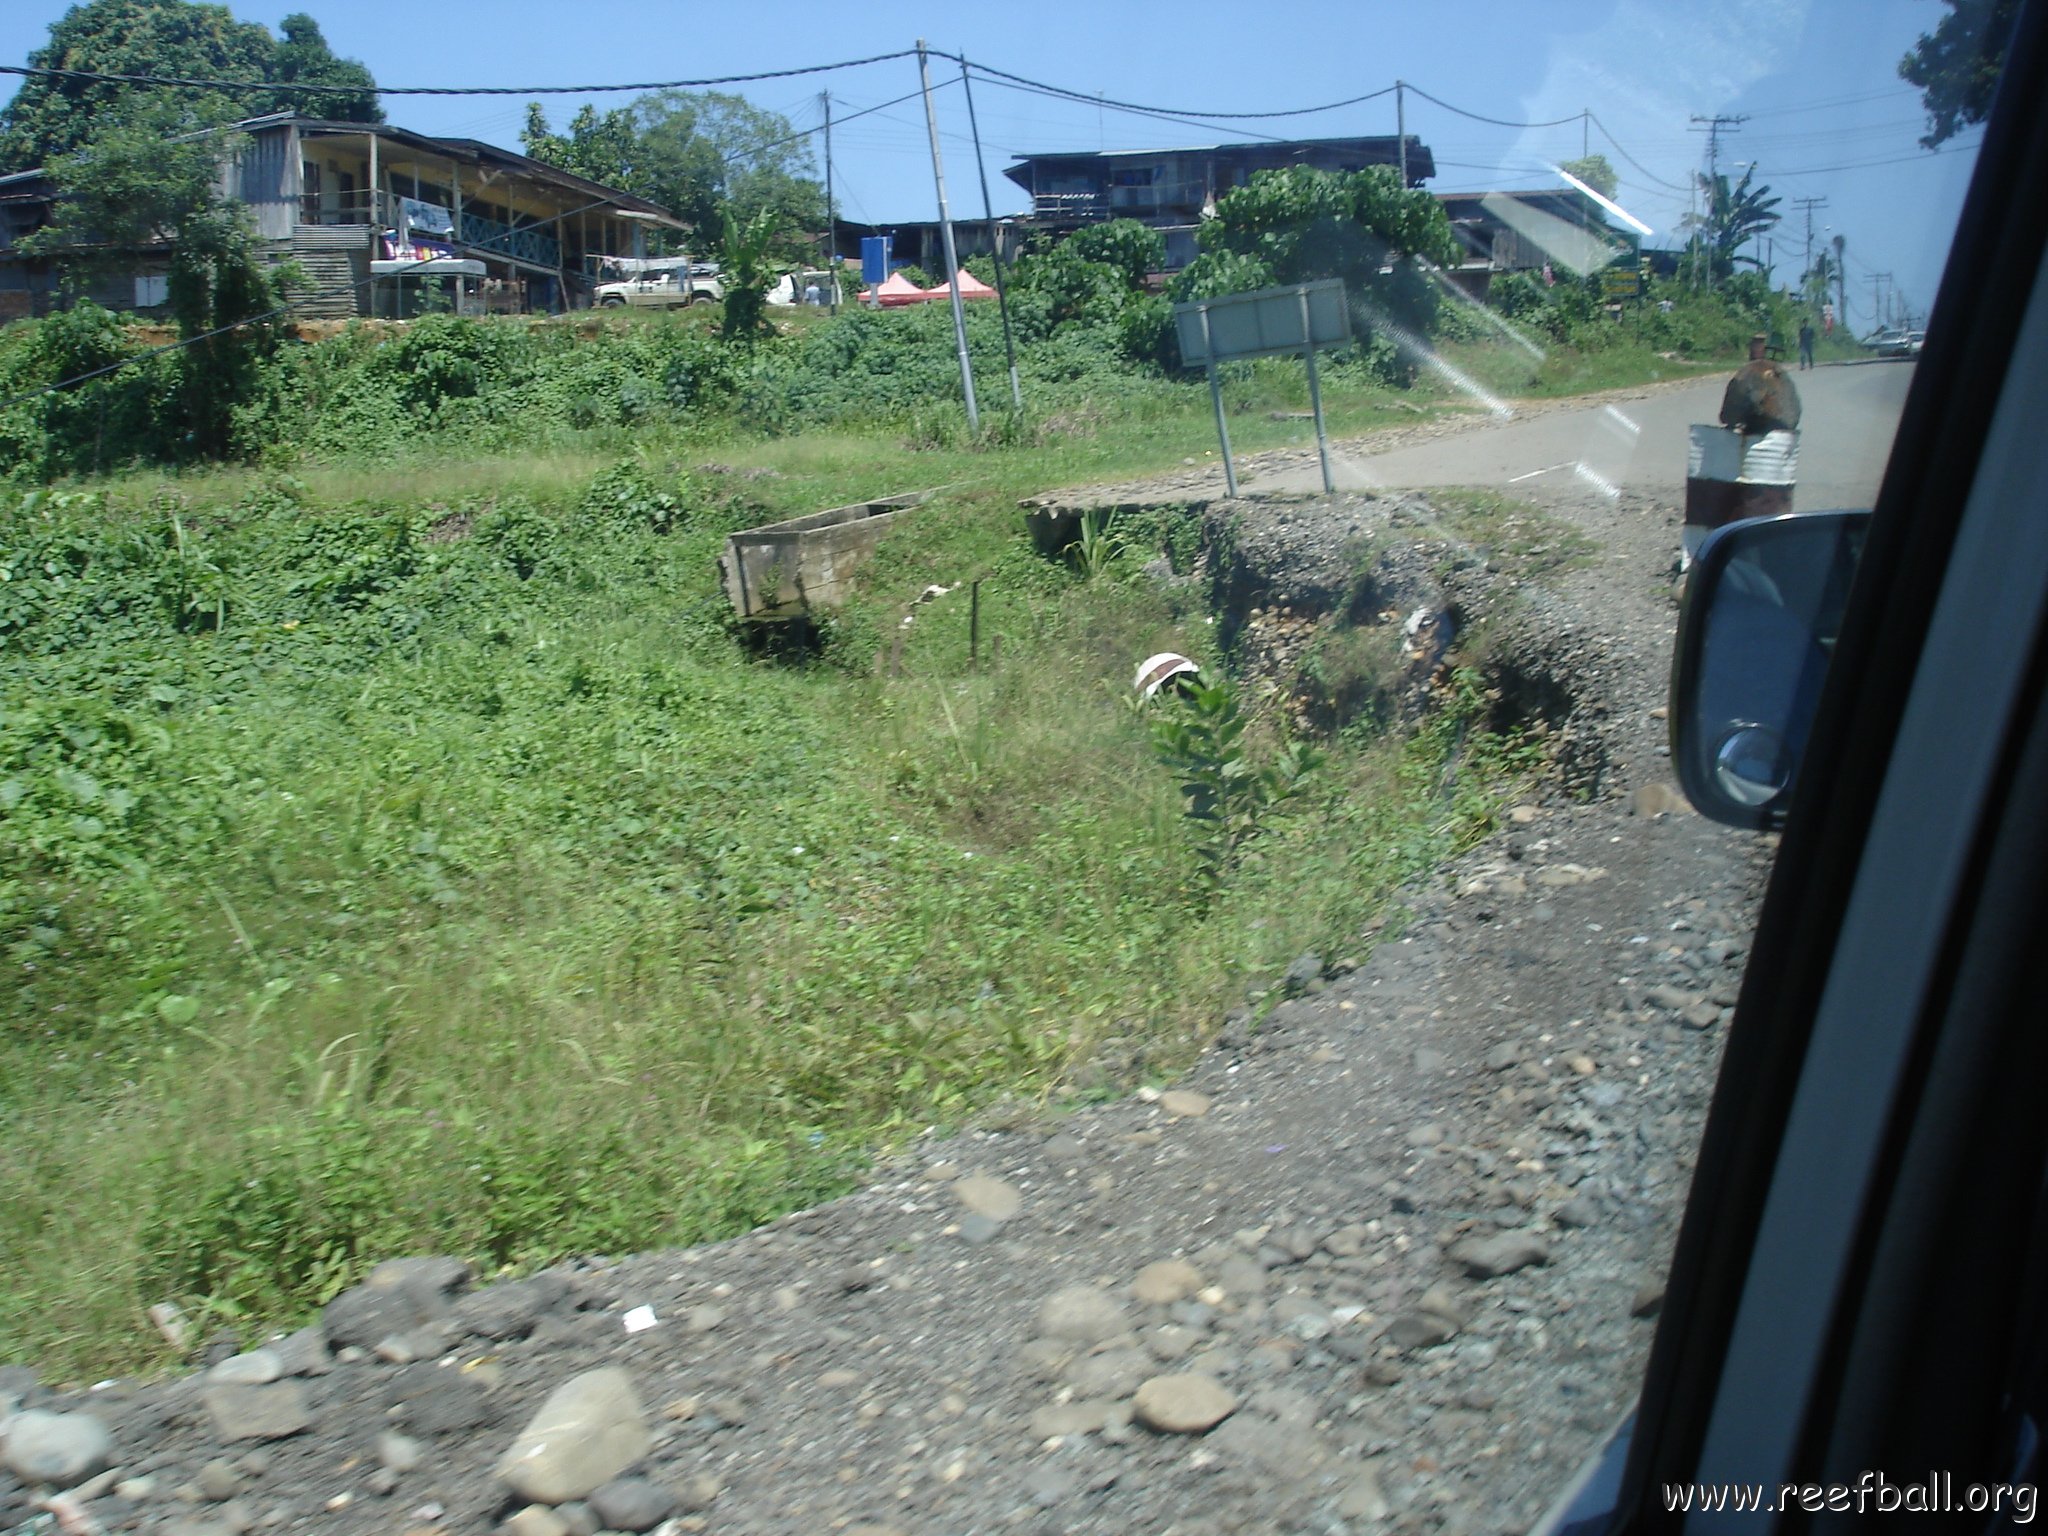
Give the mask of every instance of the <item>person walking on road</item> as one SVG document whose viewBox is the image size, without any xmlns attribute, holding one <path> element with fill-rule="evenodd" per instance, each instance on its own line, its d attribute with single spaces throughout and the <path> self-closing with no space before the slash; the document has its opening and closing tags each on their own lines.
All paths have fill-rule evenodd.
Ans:
<svg viewBox="0 0 2048 1536">
<path fill-rule="evenodd" d="M 1815 332 L 1810 318 L 1803 318 L 1798 333 L 1799 367 L 1803 370 L 1812 368 L 1814 364 Z"/>
</svg>

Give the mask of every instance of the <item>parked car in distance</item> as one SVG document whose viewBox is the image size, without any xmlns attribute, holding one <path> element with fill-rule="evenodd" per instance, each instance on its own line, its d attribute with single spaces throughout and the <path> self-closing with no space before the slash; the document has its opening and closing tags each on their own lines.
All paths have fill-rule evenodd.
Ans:
<svg viewBox="0 0 2048 1536">
<path fill-rule="evenodd" d="M 598 285 L 592 299 L 597 307 L 632 306 L 670 308 L 721 301 L 724 295 L 715 263 L 693 262 L 685 257 L 640 260 L 621 280 Z"/>
<path fill-rule="evenodd" d="M 1877 355 L 1883 357 L 1902 357 L 1919 355 L 1924 341 L 1924 331 L 1894 328 L 1877 331 L 1867 338 L 1865 344 Z"/>
</svg>

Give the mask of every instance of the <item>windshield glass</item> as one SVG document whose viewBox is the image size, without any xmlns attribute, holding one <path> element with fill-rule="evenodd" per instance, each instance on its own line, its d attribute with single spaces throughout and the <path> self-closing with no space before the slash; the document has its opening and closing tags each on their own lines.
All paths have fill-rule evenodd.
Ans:
<svg viewBox="0 0 2048 1536">
<path fill-rule="evenodd" d="M 475 22 L 372 0 L 315 18 L 186 4 L 25 0 L 1 18 L 0 507 L 0 1409 L 65 1415 L 54 1461 L 0 1440 L 0 1530 L 35 1529 L 65 1488 L 104 1525 L 214 1502 L 246 1524 L 320 1523 L 559 1530 L 1348 1532 L 1526 1528 L 1633 1402 L 1776 840 L 1704 823 L 1674 785 L 1664 712 L 1674 624 L 1693 552 L 1730 520 L 1873 504 L 1921 355 L 2000 58 L 1995 5 L 1919 0 L 1675 6 L 1643 0 L 1271 17 L 1056 4 L 948 17 L 949 40 L 880 39 L 874 16 L 692 11 L 687 48 L 621 5 Z M 571 1456 L 556 1428 L 606 1425 Z"/>
</svg>

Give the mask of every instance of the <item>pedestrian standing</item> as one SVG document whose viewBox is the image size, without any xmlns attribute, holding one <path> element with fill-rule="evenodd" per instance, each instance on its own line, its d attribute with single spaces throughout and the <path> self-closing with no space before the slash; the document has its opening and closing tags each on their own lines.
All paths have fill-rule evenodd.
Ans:
<svg viewBox="0 0 2048 1536">
<path fill-rule="evenodd" d="M 1798 335 L 1799 365 L 1802 370 L 1814 367 L 1815 332 L 1810 318 L 1802 318 Z"/>
</svg>

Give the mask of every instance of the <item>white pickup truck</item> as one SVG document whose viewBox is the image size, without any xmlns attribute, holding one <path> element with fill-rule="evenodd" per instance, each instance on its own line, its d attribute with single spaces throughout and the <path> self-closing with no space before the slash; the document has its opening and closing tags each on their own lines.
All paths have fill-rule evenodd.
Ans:
<svg viewBox="0 0 2048 1536">
<path fill-rule="evenodd" d="M 667 258 L 615 259 L 615 264 L 625 270 L 621 279 L 597 285 L 592 299 L 598 307 L 637 306 L 671 308 L 722 301 L 723 292 L 716 263 L 692 262 L 686 257 Z"/>
</svg>

